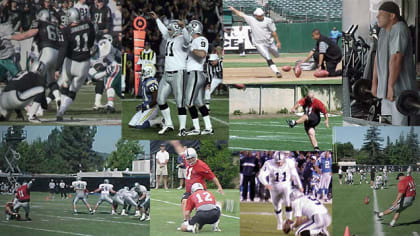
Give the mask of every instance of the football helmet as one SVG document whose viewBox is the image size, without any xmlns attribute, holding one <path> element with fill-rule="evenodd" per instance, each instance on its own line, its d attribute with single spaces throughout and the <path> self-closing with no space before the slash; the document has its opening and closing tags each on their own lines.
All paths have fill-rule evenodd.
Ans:
<svg viewBox="0 0 420 236">
<path fill-rule="evenodd" d="M 39 12 L 36 17 L 36 20 L 46 22 L 51 22 L 51 16 L 49 11 L 45 9 L 44 9 L 40 11 Z"/>
<path fill-rule="evenodd" d="M 276 161 L 274 162 L 281 163 L 285 161 L 285 157 L 284 153 L 280 152 L 281 151 L 276 151 L 273 156 L 273 159 Z"/>
<path fill-rule="evenodd" d="M 201 22 L 197 20 L 193 20 L 188 24 L 188 28 L 191 34 L 191 35 L 198 34 L 202 34 L 203 30 L 203 26 Z"/>
<path fill-rule="evenodd" d="M 81 181 L 83 179 L 79 176 L 77 176 L 76 179 L 77 181 Z"/>
<path fill-rule="evenodd" d="M 292 201 L 292 202 L 304 196 L 304 194 L 298 190 L 296 189 L 294 189 L 290 194 L 290 201 Z"/>
<path fill-rule="evenodd" d="M 129 191 L 129 187 L 128 186 L 124 186 L 124 190 Z"/>
<path fill-rule="evenodd" d="M 202 184 L 200 183 L 194 183 L 191 188 L 191 192 L 193 193 L 199 190 L 204 190 L 204 188 Z"/>
<path fill-rule="evenodd" d="M 197 154 L 195 149 L 193 148 L 187 148 L 187 150 L 185 152 L 185 157 L 188 161 L 188 159 L 197 158 Z"/>
<path fill-rule="evenodd" d="M 135 182 L 134 185 L 135 187 L 139 187 L 141 185 L 137 182 Z"/>
<path fill-rule="evenodd" d="M 73 23 L 79 23 L 80 21 L 80 15 L 79 11 L 75 8 L 72 8 L 68 9 L 68 10 L 66 14 L 67 18 L 67 22 L 69 25 Z"/>
<path fill-rule="evenodd" d="M 168 25 L 167 27 L 169 35 L 171 36 L 169 37 L 174 37 L 178 35 L 182 32 L 182 29 L 178 22 L 178 20 L 171 20 Z"/>
<path fill-rule="evenodd" d="M 155 66 L 151 64 L 149 64 L 145 65 L 142 69 L 142 75 L 143 79 L 151 78 L 155 77 L 156 71 L 156 70 Z"/>
<path fill-rule="evenodd" d="M 104 179 L 104 183 L 107 184 L 109 184 L 109 180 L 108 179 Z"/>
<path fill-rule="evenodd" d="M 109 34 L 105 34 L 102 36 L 105 40 L 106 38 L 112 45 L 113 41 L 113 37 Z"/>
<path fill-rule="evenodd" d="M 112 51 L 112 46 L 111 42 L 107 39 L 102 39 L 98 42 L 99 56 L 100 57 L 105 57 L 109 55 Z"/>
</svg>

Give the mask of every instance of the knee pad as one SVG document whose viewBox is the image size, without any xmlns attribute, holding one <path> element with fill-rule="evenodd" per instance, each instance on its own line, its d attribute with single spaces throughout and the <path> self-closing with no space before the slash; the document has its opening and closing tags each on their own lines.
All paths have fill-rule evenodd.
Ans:
<svg viewBox="0 0 420 236">
<path fill-rule="evenodd" d="M 31 72 L 19 73 L 13 80 L 10 80 L 8 84 L 0 95 L 0 105 L 3 109 L 8 110 L 20 109 L 24 107 L 30 103 L 37 96 L 45 92 L 44 85 L 44 81 L 41 76 L 35 73 Z"/>
<path fill-rule="evenodd" d="M 186 115 L 187 113 L 186 108 L 182 107 L 183 108 L 178 108 L 178 115 Z"/>
<path fill-rule="evenodd" d="M 208 110 L 206 106 L 201 106 L 199 109 L 201 114 L 202 114 L 203 117 L 206 116 L 210 115 L 209 114 Z"/>
<path fill-rule="evenodd" d="M 76 97 L 76 92 L 70 91 L 69 90 L 67 96 L 69 97 L 74 101 Z"/>
<path fill-rule="evenodd" d="M 103 81 L 98 81 L 97 83 L 96 81 L 95 89 L 95 93 L 98 94 L 102 94 L 104 90 L 105 86 Z"/>
<path fill-rule="evenodd" d="M 168 104 L 166 103 L 162 105 L 159 105 L 159 109 L 162 110 L 164 110 L 168 108 Z"/>
<path fill-rule="evenodd" d="M 300 235 L 301 236 L 311 236 L 310 233 L 310 231 L 309 230 L 305 230 L 301 232 Z"/>
<path fill-rule="evenodd" d="M 270 66 L 274 64 L 275 63 L 271 60 L 273 59 L 268 59 L 270 60 L 266 60 L 269 67 Z"/>
<path fill-rule="evenodd" d="M 189 108 L 189 111 L 192 119 L 194 119 L 198 118 L 198 112 L 195 106 L 193 106 Z"/>
<path fill-rule="evenodd" d="M 287 207 L 286 205 L 285 209 L 287 213 L 288 212 L 292 211 L 292 207 Z"/>
</svg>

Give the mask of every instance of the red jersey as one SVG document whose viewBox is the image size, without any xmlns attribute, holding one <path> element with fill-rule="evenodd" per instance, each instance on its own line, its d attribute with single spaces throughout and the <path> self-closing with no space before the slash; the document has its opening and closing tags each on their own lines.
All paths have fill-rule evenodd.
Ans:
<svg viewBox="0 0 420 236">
<path fill-rule="evenodd" d="M 19 187 L 16 191 L 15 195 L 18 200 L 21 201 L 29 201 L 30 199 L 30 193 L 27 185 L 22 185 L 24 186 Z"/>
<path fill-rule="evenodd" d="M 216 177 L 215 176 L 214 174 L 208 166 L 207 164 L 200 160 L 197 160 L 195 165 L 191 166 L 187 164 L 186 171 L 186 179 L 185 177 L 186 192 L 189 193 L 191 192 L 191 188 L 194 183 L 201 183 L 203 186 L 205 190 L 206 188 L 206 184 L 205 179 L 207 180 L 211 180 Z"/>
<path fill-rule="evenodd" d="M 203 190 L 199 190 L 195 192 L 187 199 L 186 208 L 186 210 L 191 211 L 195 208 L 196 209 L 202 205 L 211 204 L 215 205 L 216 203 L 214 195 L 210 192 Z"/>
<path fill-rule="evenodd" d="M 403 193 L 406 197 L 412 197 L 416 196 L 416 193 L 414 179 L 410 176 L 406 176 L 403 180 L 399 181 L 398 186 L 398 191 L 399 193 Z"/>
<path fill-rule="evenodd" d="M 313 100 L 311 104 L 310 105 L 306 99 L 307 98 L 301 98 L 298 103 L 303 107 L 304 111 L 305 114 L 309 114 L 313 112 L 314 112 L 318 115 L 322 112 L 325 116 L 327 113 L 326 109 L 323 103 L 319 100 L 315 98 L 313 98 Z"/>
</svg>

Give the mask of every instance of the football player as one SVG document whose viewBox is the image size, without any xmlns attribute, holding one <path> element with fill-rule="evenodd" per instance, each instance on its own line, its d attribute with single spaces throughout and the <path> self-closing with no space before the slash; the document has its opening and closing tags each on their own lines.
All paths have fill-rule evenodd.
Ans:
<svg viewBox="0 0 420 236">
<path fill-rule="evenodd" d="M 188 46 L 189 53 L 187 59 L 187 66 L 186 66 L 188 77 L 186 84 L 185 97 L 185 103 L 189 110 L 194 128 L 188 132 L 180 132 L 181 136 L 190 135 L 199 135 L 214 134 L 210 118 L 208 109 L 205 105 L 203 100 L 204 98 L 204 91 L 206 83 L 206 79 L 203 71 L 209 44 L 207 39 L 202 35 L 203 31 L 203 27 L 202 23 L 196 20 L 192 20 L 182 32 L 185 42 L 191 42 Z M 198 115 L 197 106 L 204 121 L 205 127 L 204 131 L 200 131 L 199 117 Z M 181 127 L 185 127 L 185 124 L 180 124 Z M 185 123 L 187 120 L 179 120 L 181 121 Z"/>
<path fill-rule="evenodd" d="M 139 204 L 140 214 L 135 216 L 141 216 L 140 219 L 140 221 L 146 221 L 150 220 L 149 212 L 150 208 L 150 191 L 148 191 L 146 187 L 136 182 L 133 188 L 132 187 L 132 191 L 136 191 L 139 195 Z"/>
<path fill-rule="evenodd" d="M 221 230 L 218 226 L 221 213 L 221 208 L 220 203 L 217 203 L 214 195 L 210 192 L 206 191 L 201 183 L 194 183 L 191 187 L 191 194 L 188 198 L 186 204 L 184 219 L 188 220 L 182 224 L 180 228 L 182 232 L 187 232 L 198 233 L 202 228 L 205 224 L 213 224 L 213 232 L 220 232 Z M 191 218 L 191 214 L 194 209 L 196 209 L 196 214 Z"/>
<path fill-rule="evenodd" d="M 349 167 L 346 171 L 347 175 L 346 180 L 347 180 L 347 184 L 353 184 L 353 173 L 351 168 Z"/>
<path fill-rule="evenodd" d="M 60 44 L 59 43 L 59 29 L 57 24 L 52 23 L 52 16 L 50 10 L 43 9 L 37 14 L 35 22 L 34 20 L 31 28 L 29 31 L 11 36 L 10 39 L 19 41 L 34 37 L 36 43 L 41 56 L 37 59 L 40 63 L 33 63 L 30 70 L 41 75 L 41 77 L 46 78 L 46 87 L 50 88 L 55 99 L 58 107 L 61 105 L 59 88 L 55 79 L 55 75 L 54 74 L 59 53 Z M 36 97 L 28 112 L 28 121 L 36 123 L 40 123 L 40 121 L 36 115 L 42 104 L 44 109 L 46 109 L 46 100 L 45 93 L 43 93 Z"/>
<path fill-rule="evenodd" d="M 156 77 L 155 79 L 156 70 L 154 66 L 149 64 L 142 67 L 142 87 L 143 91 L 142 94 L 143 99 L 143 103 L 135 108 L 139 111 L 133 116 L 128 124 L 128 126 L 132 128 L 136 128 L 140 129 L 147 128 L 162 124 L 162 118 L 158 116 L 157 95 L 158 97 L 158 83 Z"/>
<path fill-rule="evenodd" d="M 320 186 L 322 193 L 322 197 L 326 203 L 328 201 L 327 196 L 328 196 L 329 188 L 332 176 L 332 160 L 331 153 L 327 151 L 328 152 L 324 152 L 321 154 L 320 163 L 321 169 Z"/>
<path fill-rule="evenodd" d="M 9 81 L 6 87 L 0 89 L 0 121 L 8 120 L 12 111 L 16 109 L 22 109 L 33 101 L 35 97 L 44 92 L 44 87 L 45 81 L 39 74 L 26 71 L 24 71 L 17 74 L 13 79 Z"/>
<path fill-rule="evenodd" d="M 297 190 L 293 190 L 290 195 L 290 199 L 292 203 L 293 212 L 295 216 L 295 222 L 289 226 L 296 229 L 295 234 L 297 236 L 309 236 L 311 235 L 328 236 L 329 234 L 327 227 L 331 224 L 331 217 L 328 212 L 327 208 L 318 200 L 313 198 L 310 196 L 304 196 L 301 192 Z"/>
<path fill-rule="evenodd" d="M 342 180 L 343 174 L 342 168 L 340 165 L 338 173 L 339 177 L 339 181 L 340 185 L 342 184 Z"/>
<path fill-rule="evenodd" d="M 0 18 L 0 74 L 0 81 L 6 81 L 10 79 L 15 76 L 20 70 L 15 52 L 14 46 L 10 40 L 11 36 L 14 32 L 11 24 L 3 21 L 1 16 Z"/>
<path fill-rule="evenodd" d="M 90 13 L 93 19 L 92 19 L 97 29 L 96 35 L 97 39 L 100 39 L 104 34 L 108 34 L 111 33 L 112 27 L 112 14 L 110 8 L 105 4 L 105 0 L 97 0 L 95 6 L 93 6 Z"/>
<path fill-rule="evenodd" d="M 171 20 L 167 29 L 155 13 L 151 11 L 150 15 L 155 20 L 164 40 L 166 40 L 165 69 L 163 76 L 159 84 L 159 87 L 157 101 L 160 110 L 165 121 L 162 128 L 158 133 L 158 134 L 162 135 L 174 129 L 167 100 L 170 94 L 173 92 L 178 110 L 178 115 L 180 126 L 178 136 L 185 136 L 186 134 L 185 126 L 186 122 L 186 109 L 184 105 L 184 77 L 183 72 L 186 68 L 186 64 L 188 53 L 188 49 L 185 47 L 189 44 L 185 40 L 182 34 L 181 22 L 176 20 Z"/>
<path fill-rule="evenodd" d="M 75 8 L 79 11 L 80 15 L 80 19 L 83 21 L 89 21 L 91 19 L 89 7 L 86 3 L 86 0 L 78 0 L 78 2 L 74 5 L 74 9 Z M 70 2 L 72 2 L 71 0 Z"/>
<path fill-rule="evenodd" d="M 388 177 L 388 170 L 386 165 L 383 170 L 383 186 L 384 188 L 387 187 Z"/>
<path fill-rule="evenodd" d="M 208 109 L 210 110 L 210 105 L 211 95 L 218 86 L 222 83 L 223 77 L 223 59 L 218 57 L 219 56 L 215 53 L 209 55 L 206 73 L 207 71 L 207 83 L 211 85 L 207 86 L 206 85 L 205 94 L 205 102 Z"/>
<path fill-rule="evenodd" d="M 126 209 L 128 205 L 135 206 L 136 208 L 136 214 L 140 214 L 138 213 L 139 211 L 137 201 L 139 197 L 138 193 L 136 191 L 132 190 L 125 186 L 124 188 L 119 190 L 116 194 L 113 200 L 114 208 L 116 210 L 119 204 L 124 206 L 121 215 L 126 216 L 127 216 Z"/>
<path fill-rule="evenodd" d="M 384 216 L 395 212 L 394 216 L 390 224 L 391 227 L 394 227 L 396 222 L 399 218 L 401 213 L 402 212 L 413 204 L 416 194 L 415 184 L 414 180 L 411 176 L 407 176 L 402 173 L 397 174 L 398 186 L 398 193 L 396 198 L 392 204 L 390 208 L 382 212 L 374 212 L 380 220 Z"/>
<path fill-rule="evenodd" d="M 77 176 L 76 181 L 73 181 L 71 186 L 69 187 L 72 188 L 73 188 L 76 193 L 74 198 L 72 206 L 74 215 L 77 215 L 77 212 L 76 205 L 79 200 L 83 200 L 82 201 L 85 205 L 91 214 L 93 214 L 93 213 L 92 209 L 87 200 L 87 195 L 86 191 L 87 183 L 86 181 L 82 181 L 82 178 Z"/>
<path fill-rule="evenodd" d="M 266 189 L 270 191 L 272 202 L 277 219 L 277 230 L 282 230 L 283 226 L 282 207 L 283 201 L 285 205 L 285 215 L 288 220 L 292 220 L 292 209 L 290 197 L 290 194 L 292 190 L 292 182 L 303 192 L 303 187 L 300 180 L 294 161 L 286 157 L 283 152 L 276 151 L 273 156 L 273 159 L 265 162 L 258 176 L 260 183 L 264 185 Z"/>
<path fill-rule="evenodd" d="M 112 205 L 113 201 L 110 196 L 111 193 L 114 194 L 117 192 L 113 190 L 113 185 L 109 183 L 109 181 L 108 179 L 104 179 L 104 183 L 100 184 L 98 188 L 92 192 L 90 193 L 95 193 L 100 192 L 101 194 L 101 195 L 93 210 L 93 213 L 95 213 L 99 206 L 103 201 L 105 201 Z M 115 212 L 113 208 L 112 209 L 112 213 L 110 214 L 114 214 Z"/>
<path fill-rule="evenodd" d="M 20 216 L 18 213 L 14 212 L 13 207 L 14 207 L 13 202 L 7 202 L 5 208 L 6 221 L 13 220 L 13 219 L 20 220 L 21 217 Z"/>
<path fill-rule="evenodd" d="M 31 218 L 29 217 L 30 207 L 30 190 L 34 181 L 36 180 L 32 179 L 31 181 L 27 182 L 23 182 L 21 186 L 15 190 L 15 198 L 13 204 L 13 211 L 17 213 L 19 213 L 19 209 L 22 207 L 25 211 L 25 218 L 27 221 L 31 221 Z"/>
<path fill-rule="evenodd" d="M 61 97 L 61 106 L 57 113 L 57 121 L 63 121 L 63 116 L 68 107 L 72 104 L 76 97 L 76 94 L 86 80 L 90 64 L 90 50 L 94 43 L 95 33 L 93 25 L 89 22 L 81 21 L 79 11 L 74 8 L 70 8 L 67 13 L 67 18 L 68 26 L 63 29 L 63 44 L 59 52 L 58 61 L 56 69 L 56 78 L 60 77 L 60 83 L 63 90 L 63 93 Z M 60 75 L 60 69 L 61 71 L 61 78 Z"/>
</svg>

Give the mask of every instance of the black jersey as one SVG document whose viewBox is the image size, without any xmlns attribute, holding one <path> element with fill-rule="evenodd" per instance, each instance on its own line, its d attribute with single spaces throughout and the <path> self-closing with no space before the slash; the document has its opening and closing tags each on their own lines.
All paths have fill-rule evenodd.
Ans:
<svg viewBox="0 0 420 236">
<path fill-rule="evenodd" d="M 104 8 L 99 9 L 95 7 L 92 8 L 91 13 L 91 17 L 94 22 L 97 26 L 99 31 L 100 29 L 101 31 L 107 29 L 110 31 L 111 31 L 112 27 L 112 14 L 110 8 L 106 6 L 102 7 Z"/>
<path fill-rule="evenodd" d="M 61 26 L 62 24 L 63 26 L 66 20 L 66 16 L 67 10 L 61 9 L 57 12 L 56 16 L 57 15 L 59 25 Z"/>
<path fill-rule="evenodd" d="M 49 47 L 57 49 L 59 49 L 59 31 L 58 26 L 52 23 L 41 21 L 34 21 L 32 25 L 32 29 L 38 29 L 38 32 L 34 39 L 38 46 L 38 49 L 41 50 L 45 47 Z"/>
<path fill-rule="evenodd" d="M 68 26 L 62 30 L 64 42 L 63 41 L 62 46 L 60 49 L 59 60 L 59 64 L 56 66 L 61 66 L 63 61 L 65 56 L 66 57 L 72 60 L 80 62 L 90 60 L 90 48 L 93 46 L 95 38 L 95 33 L 93 25 L 89 22 L 85 21 L 75 26 Z"/>
</svg>

